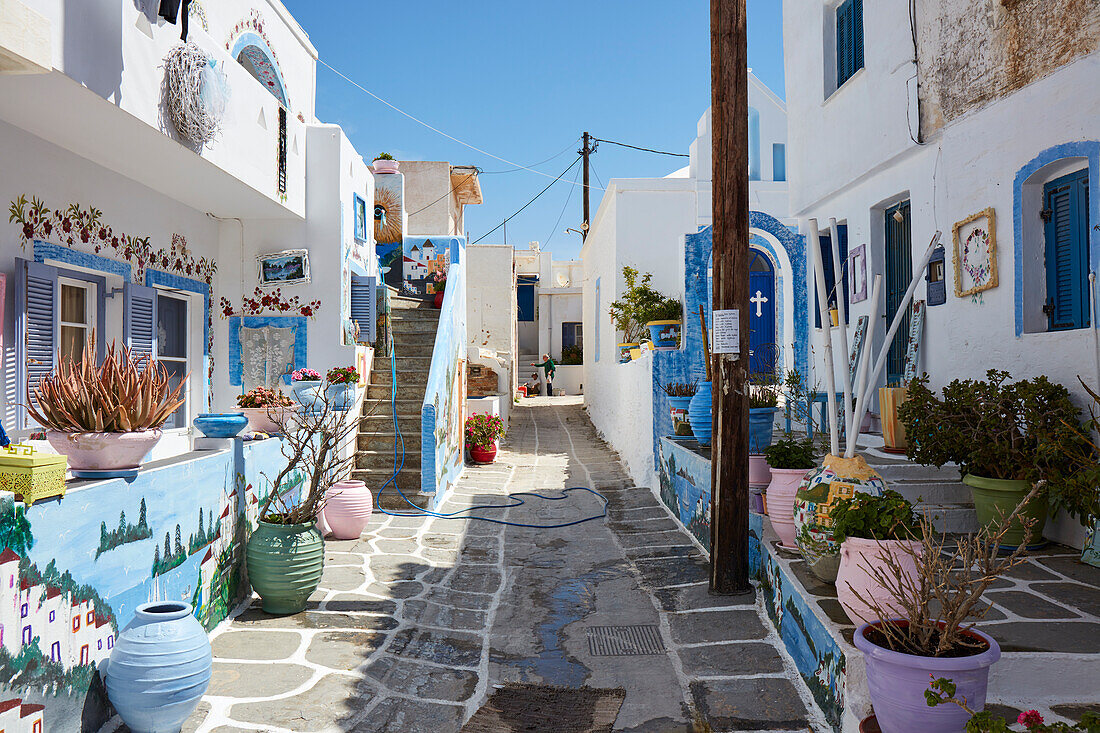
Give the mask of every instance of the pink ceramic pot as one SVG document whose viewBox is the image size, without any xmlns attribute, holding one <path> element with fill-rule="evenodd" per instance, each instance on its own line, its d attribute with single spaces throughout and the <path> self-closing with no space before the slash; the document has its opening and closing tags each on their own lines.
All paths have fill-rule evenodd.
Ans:
<svg viewBox="0 0 1100 733">
<path fill-rule="evenodd" d="M 767 488 L 767 510 L 774 529 L 784 547 L 795 548 L 795 529 L 793 513 L 795 498 L 800 482 L 808 471 L 804 469 L 783 469 L 772 467 L 771 472 L 771 480 Z"/>
<path fill-rule="evenodd" d="M 362 481 L 348 480 L 335 483 L 326 491 L 326 503 L 318 520 L 318 526 L 322 533 L 338 539 L 358 539 L 371 516 L 373 507 L 373 501 L 371 492 Z"/>
<path fill-rule="evenodd" d="M 887 590 L 876 580 L 872 571 L 890 573 L 882 556 L 893 558 L 911 580 L 916 578 L 916 560 L 904 548 L 908 546 L 919 555 L 922 546 L 920 542 L 892 540 L 881 541 L 850 537 L 841 544 L 839 569 L 836 581 L 837 597 L 852 623 L 860 624 L 879 620 L 866 604 L 857 598 L 856 593 L 879 604 L 890 612 L 891 617 L 899 617 L 904 615 L 902 608 Z"/>
<path fill-rule="evenodd" d="M 238 408 L 249 419 L 247 431 L 271 434 L 282 433 L 286 417 L 287 408 L 283 407 Z"/>
<path fill-rule="evenodd" d="M 372 168 L 375 174 L 396 174 L 399 170 L 399 163 L 395 160 L 389 160 L 379 159 L 372 162 Z"/>
<path fill-rule="evenodd" d="M 163 433 L 158 429 L 124 433 L 69 433 L 58 431 L 47 431 L 47 439 L 53 448 L 68 458 L 68 468 L 76 470 L 106 471 L 135 468 L 141 465 L 145 457 L 161 439 Z"/>
<path fill-rule="evenodd" d="M 749 454 L 749 486 L 753 488 L 766 488 L 769 484 L 771 480 L 771 468 L 767 463 L 765 457 L 761 454 Z"/>
</svg>

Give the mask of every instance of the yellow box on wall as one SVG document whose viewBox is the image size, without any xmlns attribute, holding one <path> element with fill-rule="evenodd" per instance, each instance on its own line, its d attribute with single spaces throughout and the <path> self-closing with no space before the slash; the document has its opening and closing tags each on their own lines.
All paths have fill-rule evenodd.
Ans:
<svg viewBox="0 0 1100 733">
<path fill-rule="evenodd" d="M 0 489 L 12 492 L 20 497 L 28 506 L 41 499 L 65 495 L 66 456 L 37 452 L 31 445 L 15 444 L 0 450 Z"/>
</svg>

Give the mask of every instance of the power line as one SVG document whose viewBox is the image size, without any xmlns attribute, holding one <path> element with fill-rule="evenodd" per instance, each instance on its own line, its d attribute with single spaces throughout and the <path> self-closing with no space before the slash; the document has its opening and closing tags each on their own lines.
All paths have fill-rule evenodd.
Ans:
<svg viewBox="0 0 1100 733">
<path fill-rule="evenodd" d="M 592 173 L 593 173 L 599 182 L 601 187 L 602 186 L 606 186 L 605 185 L 602 181 L 595 169 L 594 166 L 591 166 Z M 602 190 L 606 190 L 605 187 L 604 189 L 600 189 Z"/>
<path fill-rule="evenodd" d="M 530 167 L 519 164 L 491 153 L 457 138 L 422 120 L 405 111 L 364 87 L 330 65 L 318 57 L 319 63 L 352 85 L 393 110 L 426 128 L 436 133 L 470 149 L 514 167 L 532 172 L 538 175 L 560 181 L 560 177 L 554 177 Z"/>
<path fill-rule="evenodd" d="M 431 203 L 415 212 L 410 212 L 409 217 L 420 213 L 430 208 L 440 201 L 454 194 L 458 187 L 462 186 L 472 178 L 482 172 L 475 165 L 476 172 L 468 174 L 457 184 L 451 188 L 451 190 Z"/>
<path fill-rule="evenodd" d="M 571 141 L 561 151 L 546 159 L 537 163 L 530 164 L 530 167 L 537 167 L 549 162 L 559 157 L 570 150 L 579 138 L 579 136 L 572 141 Z M 522 169 L 521 168 L 515 168 L 499 171 L 489 171 L 483 172 L 483 175 L 493 175 L 514 172 Z"/>
<path fill-rule="evenodd" d="M 520 213 L 552 187 L 557 180 L 566 180 L 561 178 L 580 161 L 582 157 L 578 156 L 570 165 L 549 184 L 530 200 L 519 209 L 491 230 L 477 239 L 471 244 L 476 244 L 490 235 Z"/>
<path fill-rule="evenodd" d="M 550 234 L 545 241 L 544 246 L 547 247 L 555 234 L 559 225 L 570 202 L 574 188 L 570 188 L 568 191 L 565 203 Z M 573 181 L 575 181 L 580 172 L 579 169 L 574 175 Z"/>
<path fill-rule="evenodd" d="M 615 141 L 596 138 L 592 138 L 596 141 L 633 149 L 645 152 L 677 157 L 690 157 L 690 155 L 686 154 L 663 151 L 647 148 L 632 145 Z"/>
</svg>

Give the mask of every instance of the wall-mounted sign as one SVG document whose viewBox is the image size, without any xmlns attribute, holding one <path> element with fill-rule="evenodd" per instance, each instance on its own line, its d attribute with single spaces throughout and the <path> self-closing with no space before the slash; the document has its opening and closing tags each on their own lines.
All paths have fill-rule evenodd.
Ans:
<svg viewBox="0 0 1100 733">
<path fill-rule="evenodd" d="M 712 316 L 713 331 L 712 346 L 712 353 L 719 354 L 731 354 L 740 355 L 740 326 L 738 309 L 730 309 L 728 310 L 714 310 Z"/>
<path fill-rule="evenodd" d="M 261 285 L 278 285 L 310 282 L 310 273 L 308 251 L 304 249 L 297 249 L 262 255 L 257 256 L 259 267 L 259 280 Z"/>
<path fill-rule="evenodd" d="M 929 263 L 925 279 L 926 283 L 927 305 L 932 307 L 946 303 L 945 250 L 943 246 L 938 246 L 934 250 Z"/>
</svg>

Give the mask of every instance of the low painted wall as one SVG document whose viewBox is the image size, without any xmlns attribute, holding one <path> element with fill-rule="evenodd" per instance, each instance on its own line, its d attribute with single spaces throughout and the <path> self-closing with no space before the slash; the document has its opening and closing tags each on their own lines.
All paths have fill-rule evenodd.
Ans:
<svg viewBox="0 0 1100 733">
<path fill-rule="evenodd" d="M 24 705 L 43 705 L 45 732 L 96 731 L 111 715 L 96 667 L 110 656 L 117 633 L 129 623 L 137 606 L 150 600 L 174 600 L 192 603 L 198 620 L 210 630 L 250 591 L 243 569 L 244 544 L 257 518 L 259 504 L 269 491 L 266 475 L 273 476 L 284 464 L 279 440 L 244 443 L 235 439 L 233 449 L 188 454 L 175 459 L 148 464 L 131 483 L 121 479 L 70 482 L 65 496 L 25 506 L 5 491 L 0 498 L 0 680 L 0 704 L 19 698 Z"/>
<path fill-rule="evenodd" d="M 435 506 L 439 505 L 461 474 L 464 467 L 464 422 L 465 412 L 467 337 L 466 326 L 466 275 L 460 247 L 453 250 L 422 409 L 421 492 L 435 495 Z"/>
<path fill-rule="evenodd" d="M 702 546 L 709 551 L 711 544 L 711 462 L 705 457 L 674 440 L 661 438 L 658 444 L 657 468 L 661 499 L 683 525 Z"/>
<path fill-rule="evenodd" d="M 584 373 L 584 369 L 583 365 L 564 365 L 558 364 L 555 371 L 555 376 L 553 384 L 555 390 L 559 389 L 563 389 L 566 395 L 578 395 L 583 394 Z"/>
</svg>

